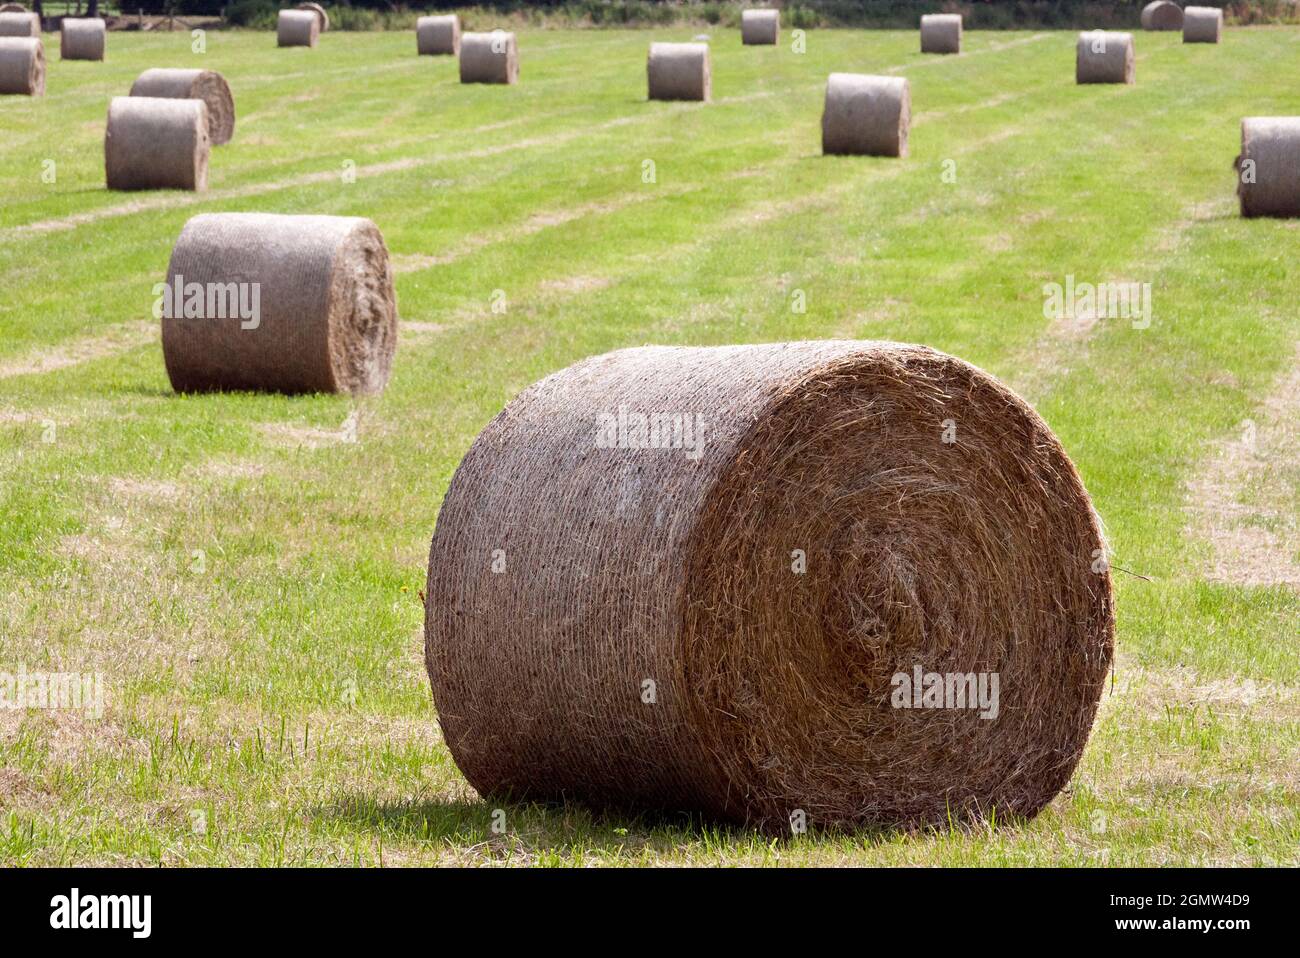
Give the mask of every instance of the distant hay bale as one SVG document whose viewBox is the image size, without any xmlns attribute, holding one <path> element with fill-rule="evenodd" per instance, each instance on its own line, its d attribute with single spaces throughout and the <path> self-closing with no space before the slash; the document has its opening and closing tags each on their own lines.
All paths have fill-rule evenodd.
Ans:
<svg viewBox="0 0 1300 958">
<path fill-rule="evenodd" d="M 1252 117 L 1242 120 L 1242 150 L 1236 161 L 1240 210 L 1242 217 L 1300 217 L 1300 117 Z"/>
<path fill-rule="evenodd" d="M 822 146 L 824 154 L 869 155 L 907 157 L 910 126 L 910 87 L 906 78 L 843 73 L 831 73 L 828 79 L 822 119 Z"/>
<path fill-rule="evenodd" d="M 779 43 L 780 11 L 775 9 L 751 9 L 743 11 L 741 21 L 742 41 L 743 45 L 773 45 Z"/>
<path fill-rule="evenodd" d="M 315 12 L 303 10 L 281 10 L 278 15 L 277 30 L 277 46 L 282 47 L 293 47 L 302 46 L 313 48 L 318 45 L 321 21 Z"/>
<path fill-rule="evenodd" d="M 461 28 L 459 15 L 454 14 L 449 15 L 423 16 L 418 18 L 416 27 L 418 55 L 459 55 L 461 42 Z"/>
<path fill-rule="evenodd" d="M 637 347 L 582 360 L 525 390 L 486 426 L 460 464 L 441 505 L 430 549 L 425 607 L 426 666 L 444 739 L 469 784 L 490 800 L 578 801 L 605 808 L 688 811 L 786 832 L 801 812 L 808 827 L 938 825 L 954 820 L 1032 817 L 1066 785 L 1084 750 L 1113 655 L 1114 611 L 1110 574 L 1094 564 L 1104 548 L 1098 521 L 1076 469 L 1044 421 L 1004 384 L 969 364 L 925 347 L 879 342 L 809 342 L 705 348 Z M 955 443 L 940 439 L 947 422 L 957 423 Z"/>
<path fill-rule="evenodd" d="M 379 229 L 369 219 L 332 216 L 297 216 L 255 213 L 217 213 L 195 216 L 187 222 L 172 253 L 167 274 L 167 290 L 192 290 L 199 296 L 197 309 L 187 292 L 183 310 L 174 294 L 162 317 L 162 344 L 167 373 L 176 392 L 252 390 L 292 393 L 321 392 L 363 394 L 382 392 L 390 376 L 397 335 L 397 309 L 389 254 Z"/>
<path fill-rule="evenodd" d="M 208 111 L 203 101 L 126 96 L 113 98 L 109 106 L 105 140 L 106 187 L 111 190 L 171 189 L 202 191 L 206 189 L 210 148 Z"/>
<path fill-rule="evenodd" d="M 28 8 L 24 5 L 19 3 L 6 3 L 0 6 L 0 14 L 9 13 L 23 13 L 28 12 Z"/>
<path fill-rule="evenodd" d="M 1182 30 L 1184 17 L 1182 8 L 1176 3 L 1165 0 L 1155 0 L 1144 7 L 1141 13 L 1141 25 L 1144 30 L 1151 31 L 1169 31 Z"/>
<path fill-rule="evenodd" d="M 465 33 L 461 36 L 459 60 L 460 83 L 470 83 L 515 84 L 519 74 L 519 57 L 515 33 L 495 30 L 489 33 Z"/>
<path fill-rule="evenodd" d="M 76 60 L 101 61 L 105 59 L 106 45 L 106 22 L 99 18 L 80 19 L 64 18 L 61 24 L 60 51 L 62 60 Z"/>
<path fill-rule="evenodd" d="M 1219 8 L 1189 6 L 1184 9 L 1183 28 L 1183 43 L 1219 43 L 1223 24 L 1223 11 Z"/>
<path fill-rule="evenodd" d="M 202 100 L 207 108 L 210 142 L 214 146 L 226 144 L 232 139 L 236 116 L 233 98 L 229 85 L 220 73 L 201 69 L 151 68 L 141 74 L 131 88 L 130 95 L 140 97 Z"/>
<path fill-rule="evenodd" d="M 960 53 L 963 24 L 962 16 L 958 14 L 929 14 L 921 16 L 921 53 L 952 54 Z"/>
<path fill-rule="evenodd" d="M 330 21 L 328 13 L 321 5 L 312 2 L 298 3 L 294 9 L 313 12 L 318 17 L 321 33 L 327 32 L 330 28 Z"/>
<path fill-rule="evenodd" d="M 0 13 L 0 37 L 14 37 L 41 38 L 41 20 L 39 15 L 33 12 L 19 11 Z"/>
<path fill-rule="evenodd" d="M 1131 84 L 1135 82 L 1135 62 L 1133 38 L 1131 33 L 1106 31 L 1088 31 L 1079 33 L 1076 50 L 1076 80 L 1077 84 L 1104 83 Z"/>
<path fill-rule="evenodd" d="M 647 61 L 648 99 L 655 100 L 709 101 L 711 95 L 711 69 L 708 43 L 682 43 L 651 42 Z"/>
<path fill-rule="evenodd" d="M 42 41 L 38 38 L 26 37 L 0 37 L 0 94 L 12 94 L 34 96 L 43 96 L 45 92 L 46 66 Z"/>
</svg>

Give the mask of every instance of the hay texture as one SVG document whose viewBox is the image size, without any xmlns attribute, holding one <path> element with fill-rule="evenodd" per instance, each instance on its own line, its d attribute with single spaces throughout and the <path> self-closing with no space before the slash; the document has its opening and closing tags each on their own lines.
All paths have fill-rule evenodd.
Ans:
<svg viewBox="0 0 1300 958">
<path fill-rule="evenodd" d="M 321 33 L 327 32 L 330 28 L 330 20 L 327 11 L 319 4 L 307 2 L 309 3 L 298 3 L 294 9 L 312 12 L 317 16 Z"/>
<path fill-rule="evenodd" d="M 1025 402 L 977 368 L 928 348 L 891 343 L 814 342 L 708 348 L 639 347 L 587 359 L 528 388 L 486 427 L 460 464 L 442 505 L 430 551 L 426 609 L 426 663 L 445 740 L 462 773 L 481 794 L 626 808 L 685 810 L 785 831 L 801 809 L 810 827 L 945 823 L 949 816 L 1033 816 L 1064 786 L 1083 752 L 1113 652 L 1113 605 L 1109 573 L 1092 571 L 1101 536 L 1087 493 L 1056 437 Z M 899 708 L 897 677 L 925 672 L 999 674 L 999 713 L 982 719 L 974 708 Z M 698 449 L 658 448 L 632 417 L 647 414 L 698 416 Z M 956 422 L 957 442 L 940 441 L 947 420 Z"/>
<path fill-rule="evenodd" d="M 921 53 L 954 54 L 960 53 L 962 36 L 963 22 L 960 14 L 930 14 L 921 16 Z"/>
<path fill-rule="evenodd" d="M 1219 43 L 1223 24 L 1223 12 L 1220 8 L 1198 7 L 1189 6 L 1184 9 L 1183 26 L 1183 43 Z"/>
<path fill-rule="evenodd" d="M 294 47 L 301 46 L 313 48 L 318 45 L 321 21 L 315 12 L 303 10 L 281 10 L 278 15 L 277 30 L 277 47 Z"/>
<path fill-rule="evenodd" d="M 1103 83 L 1130 84 L 1135 83 L 1135 62 L 1133 38 L 1131 32 L 1087 31 L 1079 34 L 1076 50 L 1076 82 L 1080 84 Z"/>
<path fill-rule="evenodd" d="M 460 83 L 514 84 L 518 81 L 519 69 L 519 56 L 515 33 L 497 30 L 489 33 L 466 33 L 462 35 L 459 58 Z"/>
<path fill-rule="evenodd" d="M 461 42 L 461 26 L 459 16 L 455 14 L 418 17 L 416 26 L 418 55 L 459 55 Z"/>
<path fill-rule="evenodd" d="M 0 94 L 12 94 L 34 96 L 43 96 L 45 91 L 46 66 L 42 40 L 30 37 L 0 37 Z"/>
<path fill-rule="evenodd" d="M 1174 31 L 1183 29 L 1184 16 L 1182 8 L 1176 3 L 1165 0 L 1156 0 L 1144 7 L 1141 12 L 1141 25 L 1144 30 L 1151 31 Z"/>
<path fill-rule="evenodd" d="M 822 146 L 824 154 L 877 155 L 895 157 L 907 157 L 910 125 L 910 88 L 906 78 L 840 73 L 832 73 L 828 79 L 822 123 Z"/>
<path fill-rule="evenodd" d="M 61 60 L 72 60 L 104 61 L 106 52 L 106 23 L 103 19 L 95 18 L 84 19 L 64 18 L 61 27 L 60 48 Z"/>
<path fill-rule="evenodd" d="M 127 96 L 113 98 L 109 106 L 105 139 L 106 186 L 111 190 L 171 189 L 202 191 L 206 189 L 210 148 L 208 115 L 204 101 Z"/>
<path fill-rule="evenodd" d="M 163 315 L 162 328 L 163 355 L 173 388 L 179 392 L 253 390 L 292 393 L 321 392 L 361 394 L 380 393 L 388 382 L 397 339 L 397 308 L 389 254 L 379 230 L 369 219 L 331 216 L 299 216 L 253 213 L 199 214 L 187 222 L 173 250 L 167 274 L 168 285 L 174 288 L 180 278 L 186 288 L 220 289 L 243 283 L 245 300 L 256 283 L 259 308 L 256 323 L 234 309 L 206 303 L 202 315 Z"/>
<path fill-rule="evenodd" d="M 229 85 L 221 74 L 209 70 L 169 68 L 152 68 L 143 72 L 131 86 L 130 96 L 175 99 L 193 99 L 203 101 L 207 108 L 210 143 L 215 146 L 226 144 L 232 139 L 235 122 L 235 105 Z"/>
<path fill-rule="evenodd" d="M 779 9 L 751 9 L 742 11 L 741 25 L 742 41 L 743 45 L 773 45 L 779 43 L 780 17 Z"/>
<path fill-rule="evenodd" d="M 0 37 L 10 37 L 41 38 L 41 20 L 39 15 L 33 12 L 19 11 L 0 13 Z"/>
<path fill-rule="evenodd" d="M 711 69 L 708 43 L 679 43 L 651 42 L 647 61 L 648 99 L 655 100 L 709 101 L 711 95 Z"/>
<path fill-rule="evenodd" d="M 1253 117 L 1242 120 L 1242 151 L 1236 162 L 1241 216 L 1300 217 L 1300 117 Z"/>
</svg>

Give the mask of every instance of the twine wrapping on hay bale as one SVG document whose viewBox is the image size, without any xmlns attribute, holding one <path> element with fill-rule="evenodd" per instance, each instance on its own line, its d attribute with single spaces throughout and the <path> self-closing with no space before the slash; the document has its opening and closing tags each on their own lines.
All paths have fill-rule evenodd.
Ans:
<svg viewBox="0 0 1300 958">
<path fill-rule="evenodd" d="M 281 10 L 278 15 L 277 28 L 277 47 L 290 47 L 303 46 L 313 48 L 318 44 L 321 20 L 314 12 L 303 10 Z"/>
<path fill-rule="evenodd" d="M 104 146 L 107 189 L 113 190 L 174 189 L 201 191 L 206 189 L 210 149 L 208 112 L 203 101 L 126 96 L 113 98 L 109 106 Z"/>
<path fill-rule="evenodd" d="M 366 218 L 242 213 L 198 214 L 187 222 L 173 250 L 166 280 L 171 289 L 181 278 L 185 287 L 222 290 L 239 283 L 246 303 L 256 288 L 258 308 L 255 321 L 229 307 L 205 306 L 203 318 L 163 315 L 162 347 L 169 377 L 175 391 L 263 390 L 289 393 L 322 392 L 364 394 L 381 392 L 389 380 L 397 335 L 397 306 L 388 251 L 376 225 Z"/>
<path fill-rule="evenodd" d="M 1135 60 L 1132 33 L 1104 31 L 1087 31 L 1079 34 L 1076 49 L 1076 80 L 1077 84 L 1102 83 L 1131 84 L 1135 82 Z"/>
<path fill-rule="evenodd" d="M 910 87 L 906 78 L 840 73 L 832 73 L 828 78 L 822 122 L 822 146 L 824 154 L 875 155 L 898 157 L 907 157 L 910 125 Z"/>
<path fill-rule="evenodd" d="M 1223 23 L 1223 11 L 1218 8 L 1188 6 L 1183 10 L 1183 43 L 1201 42 L 1219 44 Z"/>
<path fill-rule="evenodd" d="M 929 14 L 921 16 L 921 53 L 954 54 L 960 53 L 963 21 L 961 14 Z"/>
<path fill-rule="evenodd" d="M 683 43 L 651 42 L 647 61 L 648 99 L 655 100 L 709 101 L 711 95 L 711 69 L 708 43 Z"/>
<path fill-rule="evenodd" d="M 743 11 L 741 21 L 742 45 L 773 45 L 779 43 L 780 16 L 779 9 L 750 9 Z"/>
<path fill-rule="evenodd" d="M 33 96 L 44 96 L 45 90 L 46 66 L 42 41 L 38 38 L 24 37 L 0 37 L 0 94 L 13 94 Z"/>
<path fill-rule="evenodd" d="M 207 108 L 210 143 L 215 146 L 226 144 L 232 139 L 235 122 L 235 106 L 230 88 L 223 76 L 215 71 L 177 68 L 152 68 L 143 72 L 132 85 L 129 95 L 139 97 L 203 100 Z"/>
<path fill-rule="evenodd" d="M 327 32 L 330 28 L 330 20 L 327 12 L 321 5 L 310 2 L 296 4 L 295 9 L 313 12 L 317 17 L 319 21 L 320 33 Z"/>
<path fill-rule="evenodd" d="M 950 815 L 1034 815 L 1064 786 L 1082 754 L 1112 656 L 1113 604 L 1109 574 L 1091 571 L 1103 540 L 1086 491 L 1057 439 L 1031 407 L 988 374 L 936 350 L 894 343 L 821 342 L 709 348 L 638 347 L 587 359 L 528 388 L 485 428 L 459 466 L 442 505 L 430 551 L 426 608 L 426 665 L 445 740 L 460 769 L 481 795 L 689 811 L 781 829 L 797 809 L 818 826 L 946 823 Z M 998 714 L 982 719 L 974 708 L 900 708 L 897 675 L 940 673 L 998 675 Z M 658 437 L 695 435 L 680 448 L 657 448 L 646 414 L 704 418 L 687 429 L 661 423 Z M 948 420 L 957 423 L 956 443 L 940 441 Z"/>
<path fill-rule="evenodd" d="M 16 11 L 0 13 L 0 37 L 18 37 L 41 38 L 41 23 L 40 16 L 34 12 Z"/>
<path fill-rule="evenodd" d="M 76 19 L 72 18 L 63 18 L 61 26 L 60 51 L 62 60 L 75 60 L 104 61 L 106 48 L 106 22 L 99 18 Z"/>
<path fill-rule="evenodd" d="M 418 55 L 459 55 L 461 40 L 461 28 L 459 16 L 455 14 L 448 15 L 424 16 L 418 18 L 416 27 Z"/>
<path fill-rule="evenodd" d="M 517 82 L 519 71 L 519 57 L 515 33 L 495 30 L 489 33 L 465 33 L 461 36 L 459 60 L 460 83 L 484 83 L 513 84 Z"/>
<path fill-rule="evenodd" d="M 1169 0 L 1156 0 L 1146 5 L 1141 12 L 1141 25 L 1144 30 L 1151 31 L 1173 31 L 1182 29 L 1184 17 L 1182 8 Z"/>
<path fill-rule="evenodd" d="M 1235 163 L 1238 176 L 1238 191 L 1241 215 L 1245 217 L 1267 216 L 1276 217 L 1300 217 L 1300 117 L 1251 117 L 1242 120 L 1242 150 Z"/>
</svg>

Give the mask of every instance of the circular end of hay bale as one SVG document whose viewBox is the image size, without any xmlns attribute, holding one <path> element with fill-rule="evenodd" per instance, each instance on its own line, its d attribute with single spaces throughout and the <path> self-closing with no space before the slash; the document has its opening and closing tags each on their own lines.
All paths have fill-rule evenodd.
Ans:
<svg viewBox="0 0 1300 958">
<path fill-rule="evenodd" d="M 651 42 L 647 60 L 648 98 L 654 100 L 708 101 L 711 96 L 711 69 L 708 43 L 682 43 Z"/>
<path fill-rule="evenodd" d="M 1223 10 L 1218 8 L 1188 6 L 1183 10 L 1183 43 L 1220 43 L 1223 23 Z"/>
<path fill-rule="evenodd" d="M 1182 29 L 1184 16 L 1182 8 L 1176 3 L 1165 0 L 1156 0 L 1144 7 L 1141 13 L 1141 24 L 1144 30 L 1153 31 L 1173 31 Z"/>
<path fill-rule="evenodd" d="M 430 553 L 426 609 L 426 666 L 445 739 L 462 773 L 481 794 L 612 807 L 688 810 L 779 830 L 801 809 L 812 827 L 946 824 L 950 818 L 1033 816 L 1064 786 L 1083 752 L 1112 656 L 1114 620 L 1110 576 L 1092 570 L 1103 540 L 1087 494 L 1065 451 L 1036 412 L 988 374 L 935 350 L 892 343 L 821 342 L 711 348 L 633 348 L 585 360 L 528 388 L 485 428 L 460 464 L 441 507 Z M 941 440 L 948 422 L 955 423 L 955 443 Z"/>
<path fill-rule="evenodd" d="M 1300 217 L 1300 117 L 1250 117 L 1242 120 L 1242 148 L 1235 164 L 1241 215 L 1245 217 Z"/>
<path fill-rule="evenodd" d="M 313 12 L 317 16 L 321 33 L 327 32 L 330 28 L 330 20 L 327 12 L 321 5 L 310 2 L 296 4 L 295 9 Z"/>
<path fill-rule="evenodd" d="M 25 37 L 0 37 L 0 94 L 43 96 L 45 92 L 46 78 L 46 65 L 43 44 L 39 38 Z"/>
<path fill-rule="evenodd" d="M 277 47 L 304 47 L 315 48 L 318 44 L 321 25 L 321 18 L 312 10 L 282 10 L 278 12 L 277 27 Z"/>
<path fill-rule="evenodd" d="M 416 30 L 418 55 L 459 55 L 461 42 L 461 28 L 459 16 L 455 14 L 447 15 L 422 16 L 417 19 Z"/>
<path fill-rule="evenodd" d="M 518 81 L 519 69 L 519 56 L 515 33 L 495 29 L 490 32 L 474 32 L 462 34 L 460 39 L 459 74 L 461 83 L 513 84 Z"/>
<path fill-rule="evenodd" d="M 873 155 L 896 157 L 907 157 L 910 126 L 910 87 L 906 78 L 840 73 L 832 73 L 828 79 L 822 123 L 822 145 L 824 154 Z"/>
<path fill-rule="evenodd" d="M 97 18 L 76 19 L 72 18 L 64 18 L 61 25 L 60 50 L 62 60 L 72 60 L 103 61 L 105 59 L 107 34 L 106 23 L 103 19 Z"/>
<path fill-rule="evenodd" d="M 33 12 L 20 11 L 0 12 L 0 37 L 41 38 L 41 20 L 39 15 Z"/>
<path fill-rule="evenodd" d="M 127 96 L 112 98 L 109 106 L 104 145 L 107 189 L 113 190 L 171 189 L 201 191 L 206 189 L 210 149 L 209 126 L 206 105 L 200 100 L 173 99 Z"/>
<path fill-rule="evenodd" d="M 215 71 L 177 68 L 152 68 L 143 72 L 132 85 L 129 95 L 137 97 L 188 99 L 202 100 L 207 108 L 210 143 L 215 146 L 225 144 L 232 140 L 236 114 L 233 95 L 224 77 Z"/>
<path fill-rule="evenodd" d="M 960 54 L 963 24 L 962 16 L 958 14 L 928 14 L 922 16 L 920 29 L 922 53 L 942 54 Z"/>
<path fill-rule="evenodd" d="M 742 11 L 741 23 L 742 45 L 773 45 L 779 42 L 780 11 L 775 9 L 750 9 Z"/>
<path fill-rule="evenodd" d="M 1132 33 L 1107 31 L 1086 31 L 1079 34 L 1076 46 L 1076 82 L 1080 84 L 1101 83 L 1131 84 L 1135 82 L 1135 53 Z"/>
<path fill-rule="evenodd" d="M 163 354 L 170 381 L 177 392 L 248 390 L 300 393 L 316 392 L 368 394 L 381 392 L 390 378 L 397 337 L 397 306 L 389 254 L 380 232 L 371 220 L 354 217 L 221 213 L 192 217 L 181 232 L 169 263 L 166 288 L 171 298 L 162 309 Z"/>
</svg>

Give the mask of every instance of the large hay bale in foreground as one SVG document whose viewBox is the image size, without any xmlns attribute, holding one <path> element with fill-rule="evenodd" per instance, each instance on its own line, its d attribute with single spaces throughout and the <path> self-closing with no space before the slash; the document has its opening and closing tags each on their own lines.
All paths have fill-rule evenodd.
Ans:
<svg viewBox="0 0 1300 958">
<path fill-rule="evenodd" d="M 515 33 L 495 30 L 489 33 L 466 33 L 462 35 L 459 58 L 460 83 L 479 83 L 512 84 L 517 83 L 519 72 L 519 56 Z"/>
<path fill-rule="evenodd" d="M 711 96 L 711 69 L 708 43 L 695 42 L 683 43 L 651 42 L 647 60 L 648 98 L 654 100 L 708 101 Z"/>
<path fill-rule="evenodd" d="M 104 144 L 107 189 L 113 190 L 175 189 L 197 191 L 206 190 L 210 147 L 208 115 L 204 101 L 126 96 L 110 100 Z"/>
<path fill-rule="evenodd" d="M 313 48 L 318 45 L 321 21 L 314 11 L 301 10 L 281 10 L 278 15 L 277 28 L 277 47 L 293 47 L 302 46 Z"/>
<path fill-rule="evenodd" d="M 330 28 L 330 20 L 327 11 L 319 4 L 312 2 L 304 2 L 296 5 L 295 9 L 308 11 L 313 13 L 317 16 L 319 23 L 319 33 L 327 32 Z"/>
<path fill-rule="evenodd" d="M 1274 217 L 1300 217 L 1300 117 L 1252 117 L 1242 120 L 1242 150 L 1235 163 L 1238 174 L 1238 191 L 1241 215 L 1245 217 L 1269 216 Z"/>
<path fill-rule="evenodd" d="M 188 221 L 177 242 L 168 267 L 167 286 L 203 293 L 202 309 L 179 308 L 173 294 L 171 314 L 162 316 L 163 353 L 170 381 L 177 392 L 256 390 L 290 393 L 321 392 L 364 394 L 381 392 L 390 376 L 397 335 L 397 308 L 389 254 L 379 230 L 369 219 L 332 216 L 298 216 L 252 213 L 201 214 Z"/>
<path fill-rule="evenodd" d="M 910 87 L 906 78 L 840 73 L 832 73 L 828 79 L 822 121 L 822 146 L 824 154 L 872 155 L 904 157 L 908 154 L 908 140 L 910 128 Z"/>
<path fill-rule="evenodd" d="M 12 11 L 0 14 L 0 37 L 14 37 L 41 38 L 41 23 L 40 16 L 33 12 L 24 12 Z"/>
<path fill-rule="evenodd" d="M 235 106 L 229 85 L 220 73 L 207 70 L 175 68 L 152 68 L 143 72 L 132 85 L 130 95 L 143 97 L 202 100 L 207 108 L 210 141 L 213 146 L 226 144 L 232 139 L 235 122 Z"/>
<path fill-rule="evenodd" d="M 1135 57 L 1132 33 L 1105 31 L 1087 31 L 1079 34 L 1076 49 L 1076 82 L 1080 84 L 1101 83 L 1131 84 L 1135 82 Z"/>
<path fill-rule="evenodd" d="M 1183 43 L 1219 43 L 1223 24 L 1223 11 L 1219 8 L 1199 7 L 1189 6 L 1183 10 Z"/>
<path fill-rule="evenodd" d="M 426 664 L 445 741 L 466 779 L 483 795 L 632 808 L 687 810 L 782 830 L 802 810 L 809 826 L 936 824 L 977 815 L 1033 816 L 1065 785 L 1083 752 L 1114 647 L 1109 573 L 1092 571 L 1103 540 L 1087 495 L 1062 446 L 1031 407 L 988 374 L 936 350 L 893 343 L 816 342 L 709 348 L 637 347 L 585 360 L 528 388 L 483 430 L 453 476 L 431 545 L 426 600 Z M 899 691 L 919 673 L 953 677 L 953 696 L 934 709 Z M 989 692 L 985 709 L 959 706 L 956 693 L 966 675 Z M 941 440 L 948 422 L 955 424 L 955 443 Z"/>
<path fill-rule="evenodd" d="M 455 14 L 446 15 L 422 16 L 418 18 L 416 27 L 418 55 L 459 55 L 461 40 L 461 28 L 459 16 Z"/>
<path fill-rule="evenodd" d="M 751 9 L 742 11 L 741 28 L 743 45 L 773 45 L 779 43 L 779 34 L 780 14 L 778 9 Z"/>
<path fill-rule="evenodd" d="M 73 18 L 64 18 L 61 25 L 60 51 L 62 60 L 76 60 L 101 61 L 105 60 L 107 31 L 105 20 L 98 18 L 77 19 Z"/>
<path fill-rule="evenodd" d="M 38 38 L 26 37 L 0 37 L 0 94 L 13 94 L 33 96 L 43 96 L 45 92 L 46 66 L 42 41 Z"/>
<path fill-rule="evenodd" d="M 963 23 L 961 14 L 930 14 L 921 16 L 921 53 L 954 54 L 960 53 Z"/>
<path fill-rule="evenodd" d="M 1176 3 L 1165 0 L 1155 0 L 1146 5 L 1141 12 L 1141 25 L 1144 30 L 1151 31 L 1173 31 L 1182 29 L 1184 17 L 1182 8 Z"/>
</svg>

